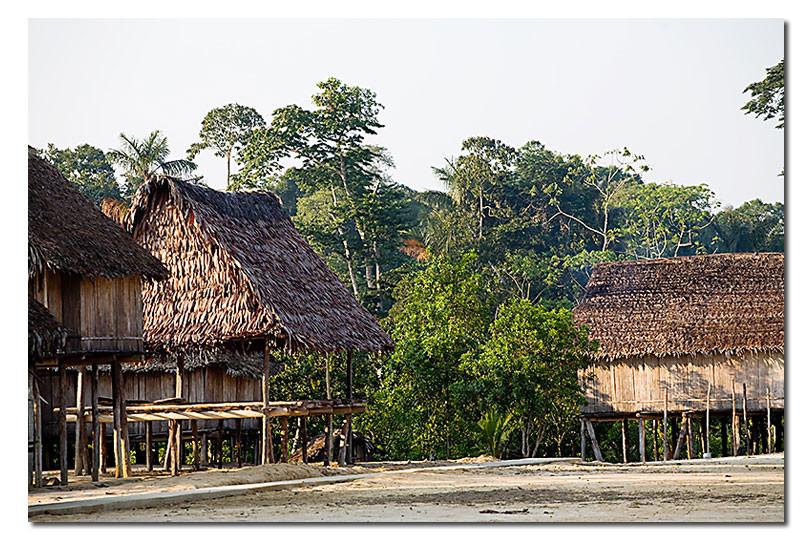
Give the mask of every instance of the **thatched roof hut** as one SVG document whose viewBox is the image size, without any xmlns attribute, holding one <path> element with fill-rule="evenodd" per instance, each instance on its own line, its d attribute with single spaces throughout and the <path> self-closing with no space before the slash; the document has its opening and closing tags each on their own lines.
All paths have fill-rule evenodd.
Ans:
<svg viewBox="0 0 812 540">
<path fill-rule="evenodd" d="M 28 252 L 29 286 L 29 332 L 35 343 L 43 344 L 49 341 L 55 324 L 75 337 L 76 350 L 47 347 L 39 351 L 60 350 L 64 353 L 126 353 L 143 351 L 141 300 L 141 278 L 160 279 L 167 274 L 162 264 L 98 209 L 69 182 L 56 168 L 37 155 L 36 150 L 28 147 Z M 49 321 L 42 309 L 46 310 L 53 320 Z"/>
<path fill-rule="evenodd" d="M 53 166 L 38 156 L 33 148 L 28 148 L 28 230 L 29 274 L 47 269 L 91 277 L 115 277 L 138 276 L 160 278 L 166 273 L 160 262 L 135 242 L 100 211 L 83 195 Z"/>
<path fill-rule="evenodd" d="M 223 192 L 177 180 L 162 178 L 145 184 L 135 195 L 124 225 L 139 242 L 158 257 L 170 270 L 170 279 L 148 285 L 144 292 L 145 340 L 158 350 L 170 353 L 182 351 L 191 357 L 204 359 L 207 352 L 238 341 L 243 343 L 270 337 L 273 345 L 292 351 L 306 350 L 322 352 L 349 351 L 383 351 L 391 349 L 392 342 L 373 316 L 362 307 L 296 230 L 275 194 L 267 192 Z"/>
<path fill-rule="evenodd" d="M 779 253 L 742 253 L 707 255 L 641 261 L 604 263 L 594 266 L 584 297 L 574 311 L 574 320 L 589 327 L 591 338 L 600 342 L 591 367 L 581 374 L 587 400 L 586 413 L 615 414 L 657 412 L 665 408 L 687 411 L 705 407 L 709 388 L 711 407 L 714 411 L 729 410 L 732 404 L 732 387 L 738 392 L 746 385 L 750 411 L 764 410 L 769 394 L 774 407 L 783 407 L 784 323 L 784 255 Z"/>
<path fill-rule="evenodd" d="M 784 352 L 784 256 L 780 253 L 740 253 L 710 255 L 641 261 L 604 263 L 594 266 L 584 297 L 574 311 L 575 320 L 590 327 L 590 336 L 601 343 L 597 358 L 609 360 L 632 357 L 653 356 L 726 354 L 733 355 L 749 352 Z"/>
</svg>

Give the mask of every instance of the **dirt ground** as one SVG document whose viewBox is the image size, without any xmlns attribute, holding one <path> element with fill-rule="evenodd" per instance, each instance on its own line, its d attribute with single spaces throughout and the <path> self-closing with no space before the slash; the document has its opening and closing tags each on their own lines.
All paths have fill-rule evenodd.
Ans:
<svg viewBox="0 0 812 540">
<path fill-rule="evenodd" d="M 705 522 L 782 522 L 784 518 L 784 455 L 770 456 L 646 465 L 556 464 L 469 470 L 440 471 L 429 465 L 415 473 L 395 473 L 344 483 L 273 491 L 143 509 L 118 510 L 74 515 L 51 515 L 36 517 L 33 521 L 130 522 L 188 521 L 353 522 L 415 522 L 438 521 L 465 522 L 501 521 L 564 522 L 657 522 L 680 521 Z M 292 469 L 284 474 L 315 474 L 341 473 L 313 466 L 289 465 Z M 405 464 L 371 464 L 366 467 L 354 467 L 351 472 L 404 468 Z M 251 480 L 256 481 L 257 467 L 252 469 Z"/>
</svg>

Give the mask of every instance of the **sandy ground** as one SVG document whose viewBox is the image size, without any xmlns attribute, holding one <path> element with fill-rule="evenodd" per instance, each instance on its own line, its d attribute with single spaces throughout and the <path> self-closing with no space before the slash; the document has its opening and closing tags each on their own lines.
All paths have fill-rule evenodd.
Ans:
<svg viewBox="0 0 812 540">
<path fill-rule="evenodd" d="M 144 509 L 117 510 L 75 515 L 52 515 L 37 517 L 33 521 L 132 522 L 188 521 L 357 522 L 485 521 L 582 522 L 655 522 L 678 521 L 709 522 L 782 522 L 784 518 L 784 470 L 783 455 L 761 457 L 646 465 L 559 464 L 470 470 L 438 471 L 428 465 L 419 472 L 389 475 L 347 483 L 280 490 Z M 306 465 L 289 465 L 292 469 L 283 474 L 321 474 L 341 472 Z M 351 471 L 402 467 L 406 464 L 371 465 Z M 241 471 L 251 471 L 251 481 L 256 481 L 257 467 Z M 209 472 L 196 474 L 215 476 Z"/>
</svg>

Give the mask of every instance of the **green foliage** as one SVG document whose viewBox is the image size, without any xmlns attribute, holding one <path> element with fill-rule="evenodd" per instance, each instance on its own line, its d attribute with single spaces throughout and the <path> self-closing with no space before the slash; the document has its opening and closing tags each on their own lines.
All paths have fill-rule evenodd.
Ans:
<svg viewBox="0 0 812 540">
<path fill-rule="evenodd" d="M 160 131 L 156 130 L 143 139 L 120 134 L 121 148 L 109 150 L 107 156 L 109 161 L 123 170 L 124 189 L 123 194 L 128 199 L 133 195 L 140 185 L 156 177 L 159 173 L 175 177 L 186 178 L 197 168 L 193 162 L 184 159 L 168 160 L 170 152 L 167 139 Z"/>
<path fill-rule="evenodd" d="M 511 413 L 504 414 L 499 412 L 494 409 L 491 409 L 483 415 L 477 423 L 479 430 L 479 434 L 483 445 L 482 448 L 489 455 L 498 459 L 502 458 L 511 433 L 515 427 Z"/>
<path fill-rule="evenodd" d="M 381 387 L 374 395 L 369 414 L 365 415 L 368 427 L 376 434 L 377 440 L 390 456 L 417 458 L 429 456 L 444 458 L 468 455 L 475 450 L 474 424 L 479 415 L 471 408 L 465 391 L 460 364 L 462 357 L 485 338 L 493 307 L 485 279 L 474 267 L 475 256 L 469 253 L 456 258 L 433 257 L 427 266 L 405 278 L 395 289 L 395 302 L 385 323 L 396 343 L 395 351 L 382 365 Z"/>
<path fill-rule="evenodd" d="M 87 144 L 80 145 L 72 149 L 68 148 L 61 149 L 52 144 L 48 144 L 47 148 L 39 154 L 52 164 L 86 196 L 98 206 L 102 199 L 107 198 L 121 199 L 122 195 L 118 184 L 115 178 L 115 172 L 104 152 L 100 149 Z"/>
<path fill-rule="evenodd" d="M 203 150 L 210 149 L 219 157 L 225 158 L 227 163 L 227 189 L 234 190 L 244 187 L 242 181 L 232 183 L 231 164 L 233 153 L 241 148 L 246 143 L 256 129 L 264 126 L 265 122 L 263 118 L 255 109 L 235 103 L 227 105 L 210 110 L 203 119 L 198 141 L 191 145 L 187 152 L 188 159 L 192 160 Z"/>
<path fill-rule="evenodd" d="M 520 298 L 501 305 L 489 332 L 489 337 L 478 352 L 467 355 L 462 367 L 468 373 L 475 392 L 499 411 L 512 414 L 520 424 L 522 435 L 521 451 L 524 457 L 534 456 L 541 445 L 551 441 L 558 450 L 567 434 L 573 432 L 582 398 L 577 372 L 587 365 L 589 352 L 596 348 L 589 340 L 586 328 L 578 326 L 573 322 L 571 312 L 565 308 L 551 309 Z"/>
<path fill-rule="evenodd" d="M 758 199 L 743 203 L 739 208 L 727 207 L 714 216 L 714 231 L 716 235 L 715 240 L 719 245 L 719 252 L 783 252 L 785 228 L 784 219 L 784 203 L 765 203 Z"/>
<path fill-rule="evenodd" d="M 784 103 L 785 87 L 784 58 L 780 62 L 766 70 L 767 74 L 763 80 L 752 83 L 745 88 L 744 93 L 750 93 L 751 99 L 746 102 L 742 109 L 747 114 L 752 114 L 765 121 L 777 118 L 776 128 L 783 129 L 785 120 Z"/>
</svg>

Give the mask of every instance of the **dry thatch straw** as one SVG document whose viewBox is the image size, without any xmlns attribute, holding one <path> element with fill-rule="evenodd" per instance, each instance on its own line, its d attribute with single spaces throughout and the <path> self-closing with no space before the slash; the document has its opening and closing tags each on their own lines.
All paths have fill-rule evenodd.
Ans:
<svg viewBox="0 0 812 540">
<path fill-rule="evenodd" d="M 597 358 L 609 360 L 627 357 L 726 354 L 739 354 L 745 352 L 784 352 L 784 257 L 782 253 L 707 255 L 643 261 L 605 263 L 594 266 L 584 297 L 574 312 L 575 320 L 590 327 L 590 337 L 601 342 Z"/>
<path fill-rule="evenodd" d="M 28 303 L 28 349 L 29 359 L 36 359 L 54 357 L 64 349 L 69 332 L 58 323 L 45 306 L 29 296 Z"/>
<path fill-rule="evenodd" d="M 29 276 L 40 273 L 46 269 L 71 273 L 89 277 L 122 277 L 140 275 L 149 278 L 160 278 L 165 274 L 165 270 L 159 261 L 140 246 L 101 212 L 66 179 L 56 168 L 37 156 L 35 150 L 29 146 L 28 153 L 29 187 L 28 214 L 28 248 Z"/>
<path fill-rule="evenodd" d="M 145 184 L 136 194 L 124 224 L 138 242 L 159 258 L 170 270 L 169 280 L 146 284 L 144 291 L 145 340 L 153 349 L 165 352 L 198 351 L 203 347 L 220 347 L 230 342 L 272 337 L 275 345 L 283 346 L 289 351 L 380 351 L 392 349 L 392 342 L 373 316 L 358 303 L 335 275 L 299 234 L 282 208 L 280 198 L 269 192 L 221 192 L 205 187 L 167 178 L 160 178 Z"/>
</svg>

